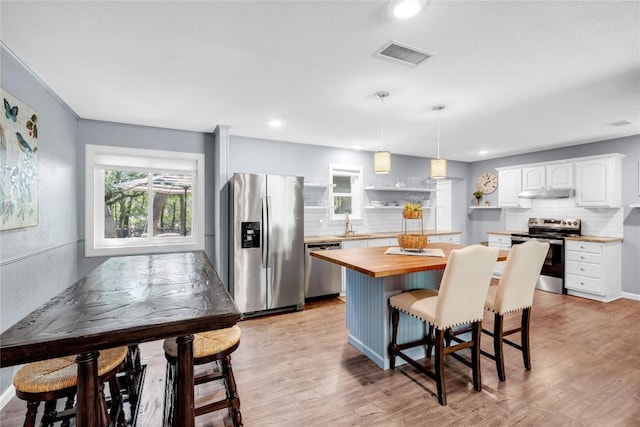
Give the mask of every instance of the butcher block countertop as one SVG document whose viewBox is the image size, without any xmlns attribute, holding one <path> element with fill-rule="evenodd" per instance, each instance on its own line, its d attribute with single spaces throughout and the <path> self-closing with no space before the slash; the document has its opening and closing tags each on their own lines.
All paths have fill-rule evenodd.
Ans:
<svg viewBox="0 0 640 427">
<path fill-rule="evenodd" d="M 582 235 L 578 236 L 566 236 L 565 240 L 577 241 L 599 243 L 609 243 L 622 242 L 624 238 L 617 237 L 597 236 Z M 486 234 L 509 235 L 516 233 L 523 233 L 527 231 L 512 231 L 505 230 L 501 231 L 490 231 Z"/>
<path fill-rule="evenodd" d="M 339 242 L 347 240 L 363 240 L 368 239 L 391 238 L 395 238 L 402 232 L 398 231 L 399 232 L 381 232 L 377 233 L 357 232 L 348 236 L 332 235 L 308 236 L 304 236 L 304 243 L 334 242 Z M 425 230 L 424 234 L 428 235 L 440 235 L 463 234 L 459 231 L 445 231 Z"/>
<path fill-rule="evenodd" d="M 607 243 L 622 242 L 623 238 L 614 237 L 594 236 L 590 236 L 582 235 L 580 236 L 575 236 L 565 237 L 565 241 L 579 241 L 586 242 L 603 243 Z"/>
<path fill-rule="evenodd" d="M 430 249 L 442 249 L 446 257 L 438 257 L 407 255 L 385 255 L 386 247 L 355 248 L 326 251 L 310 251 L 312 256 L 352 269 L 366 275 L 376 278 L 392 276 L 431 270 L 444 269 L 450 252 L 455 249 L 463 249 L 465 245 L 441 243 L 433 243 L 426 246 Z M 508 251 L 500 250 L 497 261 L 505 261 L 508 255 Z"/>
</svg>

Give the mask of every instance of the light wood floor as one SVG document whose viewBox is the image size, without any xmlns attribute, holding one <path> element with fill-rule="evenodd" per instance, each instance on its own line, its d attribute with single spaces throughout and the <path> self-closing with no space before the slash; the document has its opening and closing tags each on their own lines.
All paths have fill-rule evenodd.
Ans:
<svg viewBox="0 0 640 427">
<path fill-rule="evenodd" d="M 520 354 L 510 347 L 506 348 L 506 382 L 499 383 L 492 360 L 482 358 L 482 392 L 473 392 L 469 369 L 453 358 L 448 358 L 445 365 L 448 406 L 441 408 L 435 395 L 435 383 L 407 365 L 392 371 L 383 371 L 347 343 L 344 322 L 344 303 L 337 298 L 307 304 L 304 311 L 245 320 L 240 323 L 243 333 L 240 347 L 233 355 L 233 365 L 239 389 L 243 419 L 246 426 L 515 426 L 640 426 L 640 301 L 619 300 L 606 304 L 579 298 L 536 291 L 532 320 L 532 371 L 523 370 Z M 160 341 L 141 345 L 144 364 L 148 366 L 140 409 L 138 426 L 161 426 L 165 363 Z M 25 403 L 15 398 L 0 413 L 0 425 L 6 427 L 21 426 Z M 198 417 L 196 426 L 221 426 L 232 425 L 225 411 Z M 490 338 L 484 335 L 483 348 L 490 349 Z M 485 327 L 491 327 L 492 316 L 487 312 Z M 206 392 L 195 397 L 199 403 Z M 511 317 L 508 326 L 518 321 Z"/>
</svg>

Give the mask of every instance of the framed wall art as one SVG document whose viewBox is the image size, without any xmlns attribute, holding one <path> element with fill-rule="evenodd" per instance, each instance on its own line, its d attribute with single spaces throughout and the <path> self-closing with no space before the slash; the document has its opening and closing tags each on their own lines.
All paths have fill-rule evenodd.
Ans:
<svg viewBox="0 0 640 427">
<path fill-rule="evenodd" d="M 0 87 L 0 96 L 3 100 L 2 113 L 0 119 L 0 231 L 34 226 L 38 226 L 38 172 L 37 163 L 38 141 L 38 118 L 35 111 L 5 90 Z"/>
</svg>

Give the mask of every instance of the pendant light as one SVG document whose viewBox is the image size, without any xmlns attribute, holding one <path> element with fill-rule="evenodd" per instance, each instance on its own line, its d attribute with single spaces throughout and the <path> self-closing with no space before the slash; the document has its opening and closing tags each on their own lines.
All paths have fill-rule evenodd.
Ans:
<svg viewBox="0 0 640 427">
<path fill-rule="evenodd" d="M 387 174 L 391 172 L 391 153 L 388 151 L 384 151 L 383 147 L 384 129 L 383 131 L 384 119 L 384 108 L 383 104 L 385 98 L 389 96 L 389 91 L 379 91 L 374 94 L 381 100 L 381 150 L 374 153 L 374 170 L 376 174 Z"/>
<path fill-rule="evenodd" d="M 444 179 L 447 175 L 447 160 L 440 158 L 440 126 L 439 119 L 440 111 L 445 108 L 445 105 L 435 105 L 432 109 L 437 112 L 437 158 L 431 160 L 431 179 Z"/>
</svg>

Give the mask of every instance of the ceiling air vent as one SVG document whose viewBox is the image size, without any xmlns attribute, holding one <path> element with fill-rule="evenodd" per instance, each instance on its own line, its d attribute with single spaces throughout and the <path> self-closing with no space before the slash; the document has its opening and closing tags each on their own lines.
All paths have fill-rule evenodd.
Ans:
<svg viewBox="0 0 640 427">
<path fill-rule="evenodd" d="M 377 57 L 390 60 L 414 67 L 420 64 L 435 54 L 395 41 L 391 40 L 381 47 L 374 55 Z"/>
<path fill-rule="evenodd" d="M 620 121 L 613 122 L 610 124 L 616 127 L 619 127 L 628 125 L 633 124 L 630 122 L 625 120 L 622 120 Z"/>
</svg>

